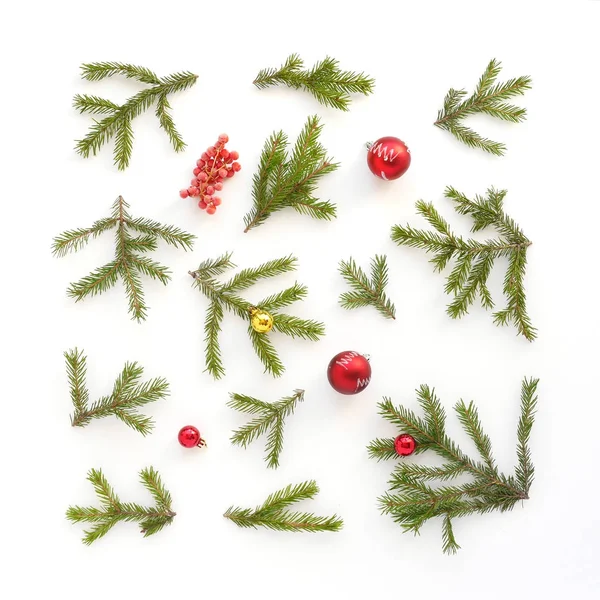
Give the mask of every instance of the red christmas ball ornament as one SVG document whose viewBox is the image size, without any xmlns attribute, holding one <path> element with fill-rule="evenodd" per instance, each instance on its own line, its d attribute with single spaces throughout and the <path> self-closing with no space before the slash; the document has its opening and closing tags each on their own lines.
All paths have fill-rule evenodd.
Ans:
<svg viewBox="0 0 600 600">
<path fill-rule="evenodd" d="M 181 445 L 186 448 L 198 447 L 202 447 L 206 445 L 205 441 L 201 436 L 199 431 L 196 427 L 189 425 L 182 427 L 178 435 L 178 440 Z"/>
<path fill-rule="evenodd" d="M 394 447 L 397 454 L 401 456 L 408 456 L 414 453 L 416 446 L 416 442 L 413 436 L 409 434 L 400 434 L 394 441 Z"/>
<path fill-rule="evenodd" d="M 337 392 L 347 395 L 354 395 L 364 390 L 370 382 L 371 378 L 371 367 L 368 358 L 354 351 L 345 351 L 339 353 L 331 359 L 327 371 L 327 376 L 330 384 Z"/>
<path fill-rule="evenodd" d="M 397 137 L 389 136 L 384 136 L 373 143 L 368 145 L 367 162 L 369 168 L 373 174 L 385 180 L 393 180 L 402 176 L 409 168 L 411 161 L 411 156 L 410 151 L 404 142 Z"/>
</svg>

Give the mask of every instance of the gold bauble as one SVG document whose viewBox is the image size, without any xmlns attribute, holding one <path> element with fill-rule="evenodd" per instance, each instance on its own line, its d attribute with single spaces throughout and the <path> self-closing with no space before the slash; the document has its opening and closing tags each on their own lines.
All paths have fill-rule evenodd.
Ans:
<svg viewBox="0 0 600 600">
<path fill-rule="evenodd" d="M 272 315 L 268 312 L 262 309 L 253 307 L 250 311 L 251 319 L 251 325 L 254 330 L 259 333 L 267 333 L 273 328 L 274 320 Z"/>
</svg>

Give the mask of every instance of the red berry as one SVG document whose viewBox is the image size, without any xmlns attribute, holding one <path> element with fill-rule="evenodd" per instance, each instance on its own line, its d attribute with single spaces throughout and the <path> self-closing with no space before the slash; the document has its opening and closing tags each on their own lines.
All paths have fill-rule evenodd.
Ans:
<svg viewBox="0 0 600 600">
<path fill-rule="evenodd" d="M 220 182 L 216 182 L 214 185 L 214 189 L 218 191 L 221 191 L 223 188 L 223 184 Z"/>
<path fill-rule="evenodd" d="M 233 157 L 232 159 L 231 153 L 225 160 L 226 165 L 227 164 L 231 164 L 233 161 Z"/>
<path fill-rule="evenodd" d="M 206 210 L 207 213 L 212 215 L 213 214 L 216 212 L 216 207 L 214 206 L 208 206 Z"/>
<path fill-rule="evenodd" d="M 227 134 L 223 134 L 219 135 L 219 141 L 225 144 L 226 143 L 229 141 L 229 138 Z"/>
<path fill-rule="evenodd" d="M 220 156 L 225 159 L 227 159 L 228 158 L 230 153 L 229 152 L 226 148 L 223 148 L 220 153 Z"/>
<path fill-rule="evenodd" d="M 179 443 L 186 448 L 199 447 L 206 445 L 200 434 L 199 430 L 193 426 L 189 425 L 184 427 L 179 431 L 178 438 Z"/>
<path fill-rule="evenodd" d="M 214 206 L 218 206 L 221 205 L 221 198 L 216 196 L 213 196 L 212 198 L 212 202 Z"/>
<path fill-rule="evenodd" d="M 187 198 L 189 195 L 189 193 L 187 189 L 184 189 L 180 190 L 179 194 L 181 198 Z"/>
<path fill-rule="evenodd" d="M 205 161 L 201 159 L 199 159 L 196 163 L 197 167 L 201 169 L 205 166 Z"/>
<path fill-rule="evenodd" d="M 218 173 L 220 177 L 224 177 L 223 178 L 227 176 L 227 170 L 223 168 L 221 168 Z"/>
<path fill-rule="evenodd" d="M 193 186 L 197 186 L 199 184 L 199 180 L 197 178 L 193 178 L 190 182 L 190 185 Z"/>
<path fill-rule="evenodd" d="M 199 208 L 203 210 L 207 208 L 207 204 L 204 200 L 200 200 L 198 203 Z"/>
<path fill-rule="evenodd" d="M 201 171 L 202 170 L 198 167 L 197 167 L 193 169 L 193 174 L 196 176 L 198 176 Z"/>
<path fill-rule="evenodd" d="M 208 176 L 206 172 L 202 171 L 198 176 L 198 180 L 201 182 L 205 182 L 208 180 Z"/>
<path fill-rule="evenodd" d="M 241 169 L 241 165 L 239 163 L 235 162 L 232 165 L 232 169 L 236 172 L 240 171 Z"/>
<path fill-rule="evenodd" d="M 227 178 L 230 178 L 234 176 L 235 175 L 235 171 L 232 169 L 230 170 L 229 170 L 227 174 Z"/>
<path fill-rule="evenodd" d="M 210 185 L 206 187 L 205 193 L 210 196 L 212 196 L 213 195 L 215 190 L 213 186 Z"/>
<path fill-rule="evenodd" d="M 191 196 L 197 196 L 199 193 L 199 189 L 195 186 L 190 186 L 192 187 L 188 188 L 188 192 L 189 192 Z"/>
<path fill-rule="evenodd" d="M 232 160 L 237 160 L 239 157 L 239 153 L 236 151 L 231 151 L 230 154 L 230 158 L 231 156 Z"/>
<path fill-rule="evenodd" d="M 209 157 L 207 153 L 205 151 L 201 156 L 201 160 L 205 162 L 207 161 Z"/>
<path fill-rule="evenodd" d="M 208 147 L 206 152 L 209 157 L 214 157 L 216 153 L 214 146 Z"/>
</svg>

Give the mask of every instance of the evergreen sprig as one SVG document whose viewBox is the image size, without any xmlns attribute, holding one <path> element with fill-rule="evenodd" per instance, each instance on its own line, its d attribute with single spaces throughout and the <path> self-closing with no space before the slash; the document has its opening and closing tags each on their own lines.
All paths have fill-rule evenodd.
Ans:
<svg viewBox="0 0 600 600">
<path fill-rule="evenodd" d="M 453 134 L 456 138 L 470 147 L 479 148 L 495 155 L 503 155 L 506 150 L 506 145 L 491 140 L 482 136 L 462 124 L 462 120 L 467 116 L 478 113 L 483 113 L 507 121 L 516 123 L 524 121 L 526 117 L 526 110 L 506 102 L 514 96 L 522 95 L 531 88 L 531 77 L 523 76 L 511 79 L 503 83 L 496 83 L 496 79 L 501 71 L 501 63 L 494 59 L 489 62 L 472 95 L 465 99 L 467 93 L 465 89 L 458 90 L 450 89 L 444 100 L 443 108 L 438 112 L 438 117 L 434 124 L 438 127 L 446 130 Z"/>
<path fill-rule="evenodd" d="M 430 261 L 438 272 L 442 271 L 452 258 L 456 263 L 447 278 L 445 291 L 455 297 L 446 310 L 452 318 L 460 318 L 466 314 L 478 295 L 484 308 L 491 309 L 494 305 L 487 283 L 494 261 L 499 258 L 507 258 L 508 264 L 503 289 L 507 302 L 506 308 L 496 311 L 493 316 L 496 325 L 505 325 L 512 322 L 520 334 L 530 341 L 536 339 L 536 332 L 527 313 L 524 283 L 527 260 L 527 250 L 532 243 L 512 219 L 504 212 L 503 205 L 506 190 L 488 189 L 485 197 L 477 195 L 473 201 L 451 187 L 445 190 L 446 197 L 452 199 L 456 211 L 462 215 L 469 215 L 473 220 L 472 232 L 477 232 L 490 226 L 495 228 L 500 237 L 482 242 L 471 239 L 465 239 L 453 233 L 448 224 L 431 203 L 420 201 L 416 204 L 417 210 L 436 231 L 416 230 L 409 226 L 393 226 L 391 237 L 397 244 L 421 248 L 434 255 Z"/>
<path fill-rule="evenodd" d="M 309 481 L 296 485 L 290 485 L 270 495 L 263 504 L 252 510 L 232 506 L 223 515 L 240 527 L 247 528 L 265 527 L 273 530 L 298 532 L 305 531 L 313 532 L 324 531 L 339 531 L 343 525 L 343 520 L 336 515 L 329 517 L 321 517 L 310 513 L 294 512 L 286 509 L 291 505 L 302 500 L 311 499 L 318 493 L 319 489 L 315 481 Z"/>
<path fill-rule="evenodd" d="M 389 483 L 391 490 L 379 499 L 382 514 L 388 514 L 407 531 L 418 533 L 425 522 L 436 517 L 442 517 L 443 551 L 452 555 L 460 548 L 455 539 L 452 526 L 453 519 L 472 514 L 512 510 L 516 504 L 528 498 L 534 472 L 529 446 L 529 441 L 536 408 L 538 379 L 523 379 L 521 396 L 521 413 L 517 430 L 517 465 L 514 475 L 505 475 L 499 471 L 493 456 L 491 442 L 483 430 L 475 403 L 466 404 L 462 399 L 454 406 L 458 419 L 478 451 L 480 459 L 472 459 L 446 434 L 445 411 L 432 389 L 422 384 L 416 395 L 425 417 L 420 417 L 403 406 L 395 407 L 389 397 L 379 404 L 380 415 L 398 427 L 400 432 L 412 435 L 417 443 L 416 452 L 432 451 L 445 460 L 443 466 L 433 467 L 402 461 L 396 468 Z M 375 439 L 368 448 L 370 456 L 378 460 L 400 458 L 394 451 L 394 439 Z M 472 480 L 465 484 L 432 486 L 428 482 L 445 482 L 465 474 Z"/>
<path fill-rule="evenodd" d="M 225 309 L 248 322 L 248 331 L 254 350 L 265 367 L 265 371 L 276 377 L 280 376 L 285 369 L 277 354 L 268 334 L 259 333 L 252 328 L 250 321 L 250 310 L 254 307 L 258 307 L 269 312 L 274 318 L 273 331 L 295 338 L 316 341 L 324 334 L 324 324 L 315 320 L 306 320 L 279 312 L 280 309 L 306 297 L 307 287 L 297 283 L 281 292 L 269 296 L 254 305 L 238 295 L 240 291 L 247 289 L 259 281 L 295 270 L 297 262 L 295 257 L 289 256 L 266 262 L 257 267 L 243 269 L 226 283 L 219 282 L 216 277 L 237 266 L 231 261 L 231 253 L 227 253 L 215 259 L 208 259 L 201 263 L 197 270 L 189 273 L 194 279 L 193 285 L 210 300 L 204 327 L 206 347 L 205 351 L 206 369 L 215 379 L 220 379 L 225 373 L 222 361 L 219 340 Z"/>
<path fill-rule="evenodd" d="M 272 213 L 290 207 L 300 213 L 322 220 L 330 220 L 336 217 L 336 206 L 328 201 L 321 201 L 314 197 L 316 186 L 321 177 L 336 170 L 339 165 L 333 162 L 319 141 L 322 126 L 317 116 L 310 116 L 298 138 L 290 156 L 287 151 L 288 139 L 283 131 L 275 132 L 267 139 L 261 155 L 258 171 L 253 178 L 253 207 L 244 218 L 246 232 L 264 223 Z"/>
<path fill-rule="evenodd" d="M 172 500 L 171 496 L 164 486 L 157 471 L 152 467 L 140 470 L 140 481 L 152 496 L 156 504 L 151 507 L 145 507 L 135 503 L 123 503 L 117 496 L 100 469 L 90 469 L 87 478 L 93 485 L 101 504 L 102 508 L 72 506 L 67 510 L 66 518 L 73 523 L 86 522 L 94 525 L 90 530 L 86 531 L 82 541 L 88 545 L 107 534 L 110 529 L 119 522 L 139 522 L 142 535 L 146 537 L 155 534 L 171 523 L 176 514 L 171 508 Z"/>
<path fill-rule="evenodd" d="M 160 125 L 166 132 L 176 152 L 182 151 L 186 145 L 177 130 L 170 113 L 171 107 L 168 100 L 169 94 L 185 90 L 195 84 L 198 76 L 188 72 L 176 73 L 160 78 L 150 70 L 139 66 L 115 62 L 86 63 L 81 66 L 82 78 L 91 81 L 97 81 L 116 75 L 122 75 L 150 86 L 130 98 L 122 105 L 118 105 L 108 100 L 92 95 L 78 94 L 74 97 L 73 105 L 81 114 L 108 115 L 100 120 L 95 120 L 89 132 L 83 139 L 77 141 L 76 151 L 85 158 L 97 154 L 101 147 L 111 139 L 115 137 L 114 163 L 120 171 L 126 169 L 130 161 L 133 145 L 133 137 L 132 120 L 156 103 L 155 113 Z"/>
<path fill-rule="evenodd" d="M 149 417 L 139 414 L 136 409 L 154 401 L 165 398 L 169 395 L 169 383 L 163 378 L 158 378 L 142 383 L 143 367 L 134 362 L 126 363 L 116 380 L 111 394 L 103 397 L 89 405 L 89 394 L 86 384 L 87 360 L 83 352 L 75 348 L 64 353 L 70 387 L 70 394 L 75 411 L 71 418 L 71 424 L 75 427 L 85 427 L 94 419 L 102 418 L 113 415 L 143 435 L 150 433 L 154 426 L 153 420 Z"/>
<path fill-rule="evenodd" d="M 352 309 L 369 305 L 375 307 L 380 314 L 386 318 L 395 320 L 395 307 L 385 293 L 389 278 L 389 270 L 387 264 L 387 257 L 383 255 L 376 255 L 371 261 L 371 278 L 357 265 L 352 257 L 347 261 L 341 261 L 339 267 L 340 272 L 345 280 L 351 287 L 353 291 L 343 293 L 340 297 L 340 303 L 343 308 Z"/>
<path fill-rule="evenodd" d="M 81 249 L 91 240 L 108 230 L 116 228 L 116 252 L 114 260 L 100 267 L 82 279 L 70 285 L 67 294 L 78 302 L 88 296 L 94 296 L 106 291 L 115 285 L 121 277 L 129 304 L 129 312 L 136 321 L 145 320 L 148 308 L 146 304 L 140 275 L 144 275 L 157 280 L 166 285 L 170 279 L 170 272 L 166 267 L 140 254 L 156 250 L 158 239 L 187 251 L 192 248 L 195 237 L 171 225 L 166 225 L 144 218 L 132 218 L 128 211 L 129 206 L 120 195 L 113 205 L 110 217 L 98 220 L 91 227 L 66 231 L 54 238 L 52 249 L 55 256 L 61 257 Z"/>
<path fill-rule="evenodd" d="M 260 89 L 275 85 L 282 84 L 295 89 L 303 89 L 311 93 L 321 104 L 345 111 L 349 110 L 351 98 L 350 94 L 357 93 L 368 95 L 372 93 L 375 81 L 363 73 L 339 70 L 338 61 L 330 57 L 318 62 L 309 70 L 303 70 L 304 63 L 298 54 L 291 54 L 280 68 L 267 68 L 260 71 L 253 83 Z"/>
<path fill-rule="evenodd" d="M 245 448 L 256 439 L 270 430 L 267 440 L 265 459 L 269 468 L 277 468 L 279 464 L 279 457 L 283 448 L 284 430 L 284 422 L 286 417 L 294 413 L 297 402 L 304 402 L 304 390 L 295 390 L 292 396 L 285 397 L 274 403 L 267 403 L 255 398 L 240 394 L 232 393 L 228 406 L 233 409 L 250 414 L 259 415 L 247 424 L 234 432 L 231 438 L 232 444 L 241 446 Z"/>
</svg>

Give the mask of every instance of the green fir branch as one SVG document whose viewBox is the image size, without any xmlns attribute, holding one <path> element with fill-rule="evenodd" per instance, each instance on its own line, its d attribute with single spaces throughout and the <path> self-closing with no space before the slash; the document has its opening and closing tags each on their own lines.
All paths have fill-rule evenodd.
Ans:
<svg viewBox="0 0 600 600">
<path fill-rule="evenodd" d="M 297 54 L 291 54 L 279 69 L 269 68 L 260 71 L 253 83 L 257 88 L 262 89 L 270 86 L 282 84 L 295 89 L 302 89 L 311 93 L 321 104 L 345 111 L 349 110 L 351 94 L 359 94 L 368 95 L 373 92 L 375 80 L 361 73 L 340 70 L 338 61 L 330 57 L 318 62 L 309 70 L 303 70 L 304 62 Z"/>
<path fill-rule="evenodd" d="M 386 256 L 376 255 L 371 261 L 371 277 L 369 278 L 366 274 L 356 263 L 352 257 L 347 261 L 341 261 L 338 269 L 345 280 L 354 291 L 343 293 L 340 297 L 340 303 L 343 308 L 352 309 L 369 305 L 375 307 L 380 314 L 386 318 L 395 320 L 395 306 L 385 294 L 385 288 L 389 282 L 388 269 Z"/>
<path fill-rule="evenodd" d="M 225 311 L 231 312 L 248 323 L 248 334 L 257 355 L 263 364 L 266 371 L 276 377 L 281 376 L 285 369 L 281 362 L 268 334 L 255 332 L 250 323 L 250 312 L 253 307 L 258 307 L 269 312 L 274 318 L 273 331 L 307 340 L 316 341 L 324 335 L 324 325 L 318 321 L 301 319 L 278 311 L 298 300 L 303 300 L 307 293 L 307 288 L 297 283 L 281 292 L 267 297 L 261 302 L 254 304 L 239 296 L 238 292 L 245 290 L 260 281 L 296 270 L 297 260 L 293 255 L 266 262 L 254 268 L 243 269 L 224 284 L 216 279 L 226 271 L 236 266 L 231 260 L 231 253 L 227 253 L 215 259 L 207 259 L 200 264 L 197 270 L 189 272 L 194 281 L 193 285 L 210 300 L 204 323 L 205 356 L 206 370 L 217 380 L 225 375 L 219 343 L 219 335 Z"/>
<path fill-rule="evenodd" d="M 328 201 L 320 201 L 313 196 L 318 183 L 323 176 L 336 170 L 340 166 L 327 156 L 327 152 L 318 140 L 323 127 L 316 116 L 310 116 L 307 121 L 290 155 L 287 151 L 288 144 L 286 135 L 282 132 L 273 133 L 266 142 L 261 155 L 258 170 L 253 179 L 253 206 L 244 219 L 246 232 L 264 223 L 271 214 L 285 208 L 294 208 L 297 212 L 322 220 L 330 220 L 336 217 L 336 206 Z"/>
<path fill-rule="evenodd" d="M 494 58 L 489 63 L 472 95 L 465 99 L 467 92 L 463 90 L 450 89 L 444 100 L 443 108 L 438 112 L 438 117 L 434 124 L 438 127 L 448 131 L 469 147 L 480 148 L 494 155 L 503 155 L 507 149 L 505 145 L 491 140 L 482 136 L 462 124 L 463 119 L 471 114 L 482 113 L 503 120 L 515 123 L 524 121 L 526 117 L 526 109 L 506 103 L 508 99 L 521 95 L 531 88 L 531 77 L 525 76 L 511 79 L 503 83 L 495 83 L 501 69 L 501 63 Z"/>
<path fill-rule="evenodd" d="M 148 308 L 145 301 L 140 274 L 159 281 L 165 286 L 170 280 L 170 272 L 166 267 L 140 254 L 155 251 L 159 239 L 169 244 L 187 251 L 193 247 L 194 236 L 170 225 L 163 225 L 151 220 L 140 218 L 132 219 L 128 211 L 129 206 L 120 195 L 112 206 L 111 217 L 99 220 L 87 229 L 68 230 L 54 238 L 52 249 L 55 256 L 61 257 L 81 249 L 92 239 L 111 229 L 116 229 L 115 240 L 116 244 L 114 260 L 96 269 L 78 281 L 71 284 L 67 293 L 77 301 L 103 293 L 115 285 L 120 278 L 123 283 L 128 302 L 130 315 L 139 322 L 146 319 Z M 140 234 L 133 237 L 131 231 Z"/>
<path fill-rule="evenodd" d="M 493 458 L 491 442 L 481 425 L 476 407 L 472 402 L 467 405 L 461 399 L 454 407 L 460 422 L 481 456 L 481 460 L 470 458 L 445 432 L 445 413 L 433 390 L 424 385 L 416 392 L 424 417 L 419 416 L 402 406 L 395 407 L 388 397 L 378 404 L 380 415 L 397 427 L 399 432 L 413 435 L 419 452 L 432 451 L 444 460 L 444 464 L 434 467 L 413 464 L 404 460 L 397 465 L 389 482 L 390 490 L 379 499 L 382 514 L 388 514 L 407 531 L 417 533 L 428 520 L 441 516 L 443 549 L 445 553 L 454 554 L 460 547 L 456 541 L 452 527 L 453 519 L 473 514 L 482 514 L 496 510 L 507 511 L 528 498 L 534 472 L 529 446 L 529 441 L 537 402 L 536 391 L 538 380 L 525 378 L 522 383 L 521 414 L 517 430 L 517 448 L 518 464 L 513 477 L 499 473 Z M 394 439 L 375 439 L 368 448 L 370 456 L 378 460 L 400 458 L 394 451 Z M 467 475 L 472 480 L 465 484 L 429 486 L 429 482 L 443 483 Z"/>
<path fill-rule="evenodd" d="M 143 368 L 135 362 L 126 364 L 116 380 L 111 395 L 103 397 L 89 405 L 89 393 L 86 386 L 86 357 L 83 352 L 75 348 L 64 353 L 67 367 L 67 374 L 69 381 L 71 399 L 75 410 L 71 417 L 71 424 L 75 427 L 85 427 L 94 419 L 115 416 L 132 428 L 144 435 L 150 433 L 154 425 L 152 419 L 136 412 L 137 408 L 158 400 L 166 398 L 169 394 L 169 384 L 164 378 L 156 378 L 141 384 Z"/>
<path fill-rule="evenodd" d="M 81 113 L 106 115 L 101 121 L 95 120 L 88 133 L 83 139 L 77 141 L 76 151 L 85 158 L 97 154 L 103 145 L 109 142 L 111 138 L 115 137 L 114 162 L 119 170 L 125 170 L 129 165 L 132 152 L 134 136 L 131 121 L 156 103 L 156 114 L 161 128 L 165 130 L 176 152 L 182 151 L 186 146 L 176 128 L 170 113 L 170 105 L 167 98 L 169 94 L 185 90 L 195 84 L 198 76 L 188 72 L 177 73 L 161 78 L 148 69 L 139 66 L 115 62 L 86 63 L 81 66 L 82 78 L 91 81 L 98 81 L 118 74 L 150 86 L 127 100 L 123 105 L 118 105 L 108 100 L 94 96 L 78 94 L 74 97 L 73 106 Z"/>
<path fill-rule="evenodd" d="M 283 447 L 284 425 L 285 418 L 293 413 L 297 403 L 304 401 L 304 390 L 295 390 L 293 395 L 283 398 L 276 402 L 270 404 L 248 396 L 232 393 L 228 406 L 232 409 L 251 414 L 259 415 L 247 424 L 234 432 L 231 438 L 232 444 L 241 446 L 245 449 L 252 442 L 269 431 L 265 460 L 269 468 L 277 468 L 279 464 L 279 456 Z"/>
<path fill-rule="evenodd" d="M 446 311 L 453 318 L 459 318 L 465 315 L 478 296 L 484 309 L 492 309 L 494 305 L 487 282 L 495 261 L 500 258 L 508 258 L 508 264 L 503 289 L 507 302 L 506 307 L 493 313 L 494 322 L 498 325 L 514 324 L 519 334 L 532 342 L 538 335 L 527 313 L 524 283 L 527 261 L 527 250 L 532 243 L 512 219 L 504 212 L 503 201 L 507 191 L 490 188 L 484 197 L 477 195 L 473 201 L 453 188 L 447 187 L 444 195 L 453 201 L 455 209 L 459 214 L 470 216 L 473 220 L 472 232 L 477 232 L 489 226 L 494 227 L 500 236 L 496 239 L 488 239 L 482 242 L 471 239 L 465 239 L 453 233 L 448 224 L 430 202 L 418 201 L 416 205 L 418 211 L 436 231 L 415 230 L 410 225 L 393 227 L 391 237 L 397 244 L 422 249 L 434 256 L 430 260 L 437 272 L 443 271 L 452 259 L 456 263 L 447 277 L 445 289 L 453 298 Z"/>
<path fill-rule="evenodd" d="M 298 532 L 339 531 L 343 525 L 343 520 L 336 515 L 329 517 L 323 517 L 308 513 L 294 512 L 286 509 L 293 504 L 303 500 L 312 499 L 320 491 L 315 481 L 308 481 L 297 485 L 290 485 L 270 495 L 264 503 L 253 510 L 236 507 L 231 507 L 225 512 L 224 517 L 229 519 L 241 528 L 252 528 L 265 527 L 273 530 Z"/>
<path fill-rule="evenodd" d="M 156 533 L 166 526 L 171 524 L 176 513 L 172 511 L 171 505 L 172 501 L 171 496 L 164 486 L 157 471 L 150 467 L 140 471 L 140 480 L 155 500 L 156 505 L 151 507 L 145 507 L 138 504 L 121 502 L 100 469 L 90 469 L 87 479 L 92 483 L 101 504 L 101 508 L 72 506 L 66 511 L 66 518 L 73 523 L 89 523 L 94 524 L 92 528 L 84 532 L 83 543 L 89 545 L 106 534 L 115 525 L 119 522 L 136 522 L 140 524 L 141 533 L 146 537 Z"/>
</svg>

